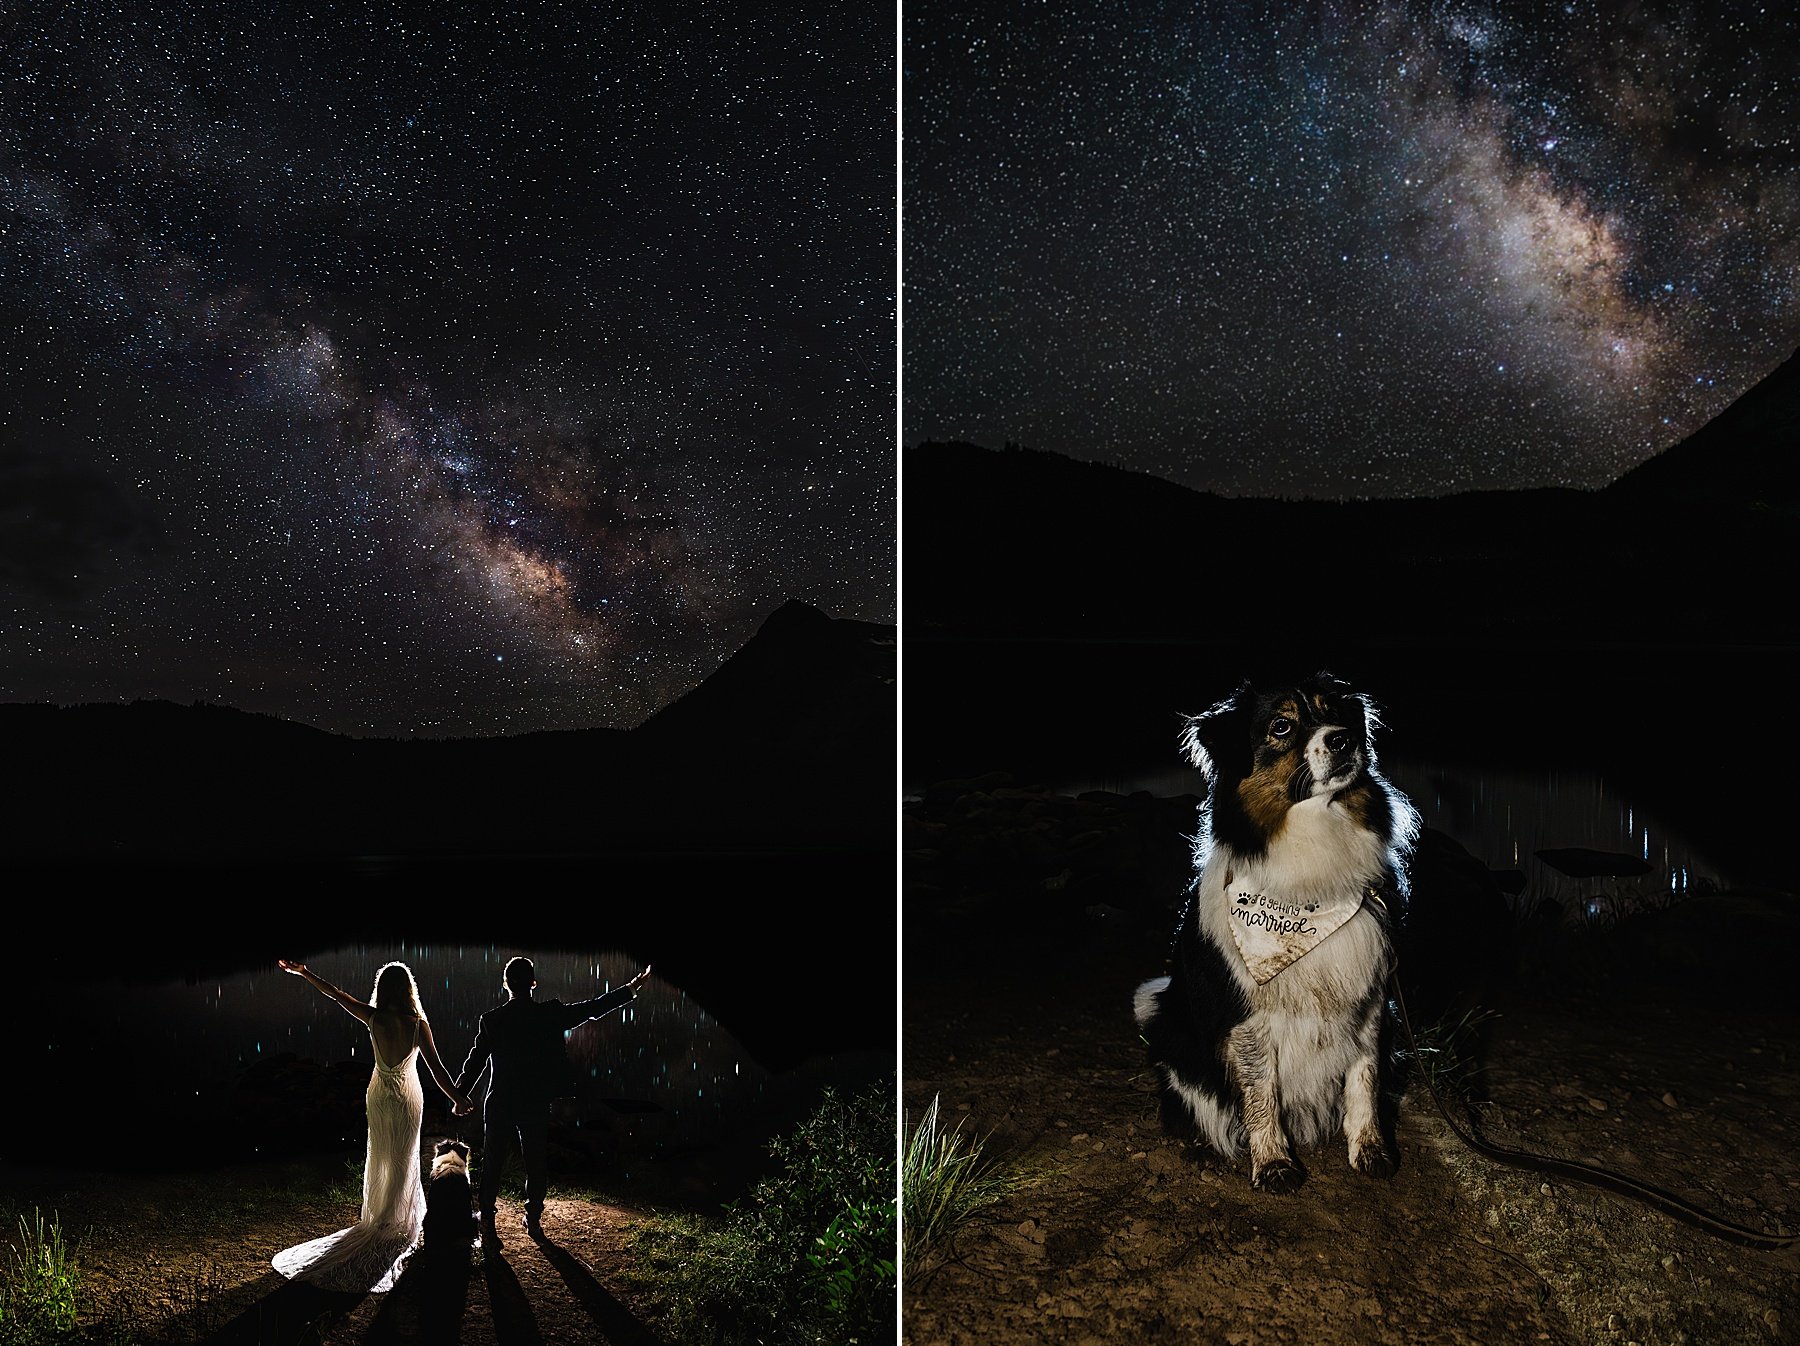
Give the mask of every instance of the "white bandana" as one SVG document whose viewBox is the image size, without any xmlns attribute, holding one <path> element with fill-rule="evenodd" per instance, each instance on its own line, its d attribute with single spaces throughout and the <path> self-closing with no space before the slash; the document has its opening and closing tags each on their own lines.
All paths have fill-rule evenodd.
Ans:
<svg viewBox="0 0 1800 1346">
<path fill-rule="evenodd" d="M 1323 903 L 1316 901 L 1299 902 L 1228 885 L 1229 926 L 1240 953 L 1257 984 L 1263 984 L 1318 946 L 1351 919 L 1363 905 L 1364 895 L 1360 893 Z"/>
</svg>

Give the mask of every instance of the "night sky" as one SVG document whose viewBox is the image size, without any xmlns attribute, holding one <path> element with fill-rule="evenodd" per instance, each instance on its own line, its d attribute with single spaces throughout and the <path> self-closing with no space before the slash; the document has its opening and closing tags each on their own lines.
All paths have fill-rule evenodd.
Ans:
<svg viewBox="0 0 1800 1346">
<path fill-rule="evenodd" d="M 837 617 L 894 621 L 895 247 L 894 14 L 859 5 L 463 6 L 184 4 L 156 8 L 77 1 L 0 10 L 0 701 L 208 700 L 354 734 L 443 736 L 634 724 L 711 673 L 784 600 L 804 600 Z"/>
<path fill-rule="evenodd" d="M 954 2 L 907 7 L 904 24 L 904 439 L 1011 443 L 1116 463 L 1229 495 L 1346 497 L 1604 484 L 1704 423 L 1800 344 L 1800 34 L 1793 6 L 1774 4 L 1216 4 L 1048 5 Z"/>
</svg>

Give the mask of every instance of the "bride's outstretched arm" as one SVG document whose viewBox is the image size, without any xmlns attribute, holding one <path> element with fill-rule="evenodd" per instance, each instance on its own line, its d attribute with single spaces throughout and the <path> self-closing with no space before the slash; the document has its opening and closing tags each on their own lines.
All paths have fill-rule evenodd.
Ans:
<svg viewBox="0 0 1800 1346">
<path fill-rule="evenodd" d="M 326 996 L 334 1001 L 365 1025 L 369 1023 L 372 1007 L 345 992 L 308 969 L 305 964 L 278 958 L 278 964 L 283 970 L 303 978 Z"/>
<path fill-rule="evenodd" d="M 428 1020 L 421 1019 L 420 1023 L 421 1043 L 421 1055 L 434 1080 L 450 1099 L 457 1114 L 462 1116 L 473 1109 L 469 1099 L 459 1091 L 441 1061 Z"/>
</svg>

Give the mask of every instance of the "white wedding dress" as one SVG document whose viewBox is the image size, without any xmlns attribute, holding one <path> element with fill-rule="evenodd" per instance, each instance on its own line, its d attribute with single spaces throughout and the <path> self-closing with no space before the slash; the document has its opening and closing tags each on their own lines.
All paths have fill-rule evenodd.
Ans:
<svg viewBox="0 0 1800 1346">
<path fill-rule="evenodd" d="M 362 1206 L 359 1221 L 348 1228 L 283 1250 L 273 1258 L 273 1267 L 287 1277 L 337 1291 L 383 1293 L 391 1289 L 403 1269 L 403 1261 L 420 1237 L 425 1204 L 419 1147 L 424 1096 L 417 1068 L 418 1032 L 415 1021 L 412 1046 L 400 1064 L 383 1064 L 379 1047 L 372 1044 L 375 1066 L 366 1095 L 368 1130 Z"/>
</svg>

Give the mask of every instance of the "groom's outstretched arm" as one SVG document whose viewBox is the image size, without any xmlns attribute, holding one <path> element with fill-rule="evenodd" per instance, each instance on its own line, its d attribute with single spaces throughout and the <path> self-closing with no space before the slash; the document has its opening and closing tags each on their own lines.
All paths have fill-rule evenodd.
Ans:
<svg viewBox="0 0 1800 1346">
<path fill-rule="evenodd" d="M 601 1017 L 632 1002 L 636 998 L 636 987 L 649 975 L 650 969 L 647 965 L 640 973 L 624 985 L 593 999 L 564 1005 L 565 1030 L 588 1020 Z"/>
<path fill-rule="evenodd" d="M 637 996 L 631 987 L 621 987 L 591 1000 L 569 1003 L 563 1006 L 563 1026 L 565 1030 L 591 1019 L 602 1017 L 632 1002 Z"/>
</svg>

